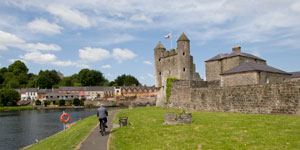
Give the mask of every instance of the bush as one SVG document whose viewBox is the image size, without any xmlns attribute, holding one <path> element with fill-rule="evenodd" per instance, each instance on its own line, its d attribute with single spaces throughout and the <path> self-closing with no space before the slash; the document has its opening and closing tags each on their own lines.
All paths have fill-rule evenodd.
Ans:
<svg viewBox="0 0 300 150">
<path fill-rule="evenodd" d="M 66 106 L 71 106 L 72 104 L 72 102 L 66 102 Z"/>
<path fill-rule="evenodd" d="M 75 106 L 79 106 L 80 104 L 80 100 L 77 98 L 76 97 L 73 101 L 73 103 Z"/>
<path fill-rule="evenodd" d="M 65 101 L 66 100 L 63 99 L 59 100 L 59 106 L 65 106 Z"/>
<path fill-rule="evenodd" d="M 55 103 L 55 105 L 59 105 L 59 100 L 56 100 Z"/>
<path fill-rule="evenodd" d="M 173 81 L 178 80 L 180 80 L 175 77 L 169 77 L 168 79 L 167 77 L 167 81 L 166 96 L 166 104 L 168 104 L 170 96 L 171 96 L 171 90 L 173 85 Z"/>
<path fill-rule="evenodd" d="M 95 106 L 92 104 L 87 104 L 86 106 L 87 108 L 91 108 Z"/>
<path fill-rule="evenodd" d="M 41 105 L 41 101 L 37 99 L 35 102 L 35 105 Z"/>
<path fill-rule="evenodd" d="M 44 101 L 44 105 L 46 108 L 49 104 L 50 106 L 50 101 L 46 100 Z"/>
<path fill-rule="evenodd" d="M 80 100 L 80 106 L 84 106 L 84 100 Z"/>
</svg>

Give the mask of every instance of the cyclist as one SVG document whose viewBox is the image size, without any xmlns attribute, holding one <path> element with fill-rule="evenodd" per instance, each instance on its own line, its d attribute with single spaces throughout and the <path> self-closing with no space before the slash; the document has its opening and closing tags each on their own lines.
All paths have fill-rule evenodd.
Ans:
<svg viewBox="0 0 300 150">
<path fill-rule="evenodd" d="M 105 126 L 103 127 L 107 128 L 106 122 L 107 124 L 107 119 L 108 113 L 106 108 L 102 106 L 104 105 L 102 104 L 100 104 L 100 106 L 97 111 L 97 116 L 99 120 L 99 121 L 101 125 L 101 121 L 104 120 L 105 124 L 104 123 Z M 100 129 L 101 131 L 101 128 L 99 125 Z"/>
</svg>

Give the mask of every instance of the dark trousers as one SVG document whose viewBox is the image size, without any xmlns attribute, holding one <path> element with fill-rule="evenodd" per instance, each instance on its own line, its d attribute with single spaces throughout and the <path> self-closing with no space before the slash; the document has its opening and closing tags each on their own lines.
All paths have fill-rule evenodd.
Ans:
<svg viewBox="0 0 300 150">
<path fill-rule="evenodd" d="M 102 128 L 100 127 L 102 119 L 103 121 L 104 119 L 105 126 L 107 122 L 107 118 L 102 118 L 100 119 L 99 120 L 100 124 L 99 126 L 100 130 Z"/>
</svg>

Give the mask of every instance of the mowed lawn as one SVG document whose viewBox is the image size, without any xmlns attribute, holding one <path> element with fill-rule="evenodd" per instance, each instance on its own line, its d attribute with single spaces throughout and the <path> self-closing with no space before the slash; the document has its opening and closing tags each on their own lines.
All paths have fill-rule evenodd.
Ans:
<svg viewBox="0 0 300 150">
<path fill-rule="evenodd" d="M 156 107 L 146 107 L 142 108 L 137 108 L 129 110 L 120 110 L 116 116 L 114 122 L 117 123 L 119 116 L 128 115 L 130 126 L 117 128 L 113 130 L 110 143 L 110 150 L 130 150 L 134 149 L 141 150 L 145 150 L 162 149 L 171 150 L 210 149 L 281 149 L 300 149 L 300 116 L 284 115 L 271 115 L 249 114 L 219 113 L 221 112 L 192 112 L 193 118 L 193 123 L 186 125 L 164 125 L 164 113 L 170 111 L 165 109 Z"/>
</svg>

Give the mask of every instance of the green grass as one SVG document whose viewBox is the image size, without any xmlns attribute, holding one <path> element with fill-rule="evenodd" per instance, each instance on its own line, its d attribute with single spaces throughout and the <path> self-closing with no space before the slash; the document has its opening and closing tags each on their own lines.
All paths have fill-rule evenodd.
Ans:
<svg viewBox="0 0 300 150">
<path fill-rule="evenodd" d="M 165 112 L 169 112 L 169 110 L 156 107 L 146 107 L 142 108 L 137 108 L 129 110 L 121 110 L 116 116 L 114 122 L 117 123 L 120 116 L 128 115 L 129 122 L 133 123 L 130 126 L 117 128 L 113 130 L 110 145 L 110 150 L 129 150 L 134 149 L 143 150 L 164 149 L 168 150 L 170 149 L 174 150 L 207 149 L 276 149 L 300 149 L 300 116 L 276 115 L 244 114 L 223 113 L 213 112 L 192 112 L 193 118 L 193 123 L 185 125 L 163 125 Z"/>
<path fill-rule="evenodd" d="M 85 139 L 85 137 L 89 135 L 90 133 L 98 123 L 99 122 L 96 116 L 94 115 L 79 121 L 72 126 L 68 129 L 64 131 L 52 136 L 45 139 L 36 144 L 31 147 L 27 148 L 30 150 L 71 150 L 75 149 L 78 144 Z"/>
<path fill-rule="evenodd" d="M 3 111 L 13 111 L 28 110 L 32 110 L 36 108 L 33 106 L 11 106 L 5 107 L 7 106 L 3 107 L 0 107 L 0 112 Z"/>
</svg>

